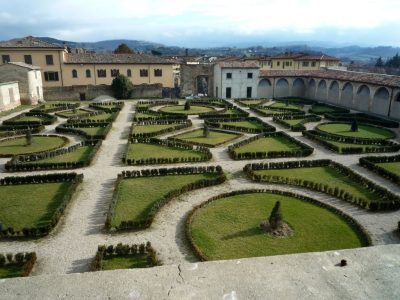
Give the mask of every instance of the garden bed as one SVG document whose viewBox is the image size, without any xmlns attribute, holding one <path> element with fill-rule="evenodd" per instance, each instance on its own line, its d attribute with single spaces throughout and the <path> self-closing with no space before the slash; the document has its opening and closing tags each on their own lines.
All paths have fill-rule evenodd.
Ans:
<svg viewBox="0 0 400 300">
<path fill-rule="evenodd" d="M 400 185 L 400 154 L 395 156 L 382 156 L 362 157 L 359 161 L 360 165 L 376 173 L 381 176 L 390 180 L 399 185 Z"/>
<path fill-rule="evenodd" d="M 249 107 L 254 106 L 260 106 L 265 104 L 269 102 L 269 100 L 267 99 L 235 99 L 234 101 L 239 104 L 245 106 Z"/>
<path fill-rule="evenodd" d="M 78 103 L 65 102 L 49 103 L 50 102 L 43 104 L 31 110 L 32 112 L 36 112 L 49 113 L 60 111 L 72 109 L 80 107 L 80 104 Z"/>
<path fill-rule="evenodd" d="M 0 253 L 0 279 L 9 278 L 20 277 L 24 277 L 29 276 L 36 262 L 37 258 L 36 253 L 32 252 L 28 253 L 21 252 L 14 255 L 11 253 L 4 254 Z"/>
<path fill-rule="evenodd" d="M 124 106 L 124 102 L 122 101 L 106 101 L 102 102 L 97 102 L 89 104 L 89 107 L 109 113 L 117 112 L 121 110 Z"/>
<path fill-rule="evenodd" d="M 104 122 L 99 122 L 95 123 L 73 123 L 63 124 L 56 127 L 56 132 L 61 133 L 74 134 L 82 136 L 88 140 L 94 140 L 105 139 L 112 127 L 112 123 Z"/>
<path fill-rule="evenodd" d="M 174 114 L 195 115 L 200 115 L 209 112 L 215 111 L 214 107 L 203 105 L 192 105 L 191 103 L 189 110 L 185 110 L 185 106 L 183 105 L 169 105 L 161 107 L 158 111 L 164 114 Z"/>
<path fill-rule="evenodd" d="M 191 120 L 157 120 L 153 121 L 145 121 L 134 123 L 132 125 L 129 136 L 130 139 L 137 138 L 146 138 L 179 130 L 191 127 L 192 125 Z"/>
<path fill-rule="evenodd" d="M 209 147 L 216 147 L 231 141 L 238 138 L 242 136 L 242 134 L 239 134 L 225 131 L 216 129 L 210 129 L 208 137 L 204 137 L 203 129 L 196 129 L 194 130 L 177 135 L 168 138 L 169 140 L 193 144 L 194 145 Z"/>
<path fill-rule="evenodd" d="M 390 130 L 384 128 L 371 125 L 363 124 L 357 124 L 358 130 L 356 131 L 351 131 L 352 123 L 340 122 L 329 122 L 327 123 L 323 123 L 317 126 L 315 130 L 325 133 L 341 137 L 352 137 L 362 139 L 371 139 L 375 140 L 380 139 L 392 139 L 396 137 L 395 133 Z"/>
<path fill-rule="evenodd" d="M 278 108 L 274 108 L 267 106 L 253 106 L 249 108 L 257 113 L 258 113 L 265 117 L 283 116 L 292 115 L 305 115 L 305 112 L 301 110 L 294 109 Z"/>
<path fill-rule="evenodd" d="M 9 137 L 20 135 L 25 135 L 29 132 L 32 134 L 37 134 L 41 132 L 45 129 L 45 126 L 36 124 L 37 125 L 0 125 L 0 138 Z"/>
<path fill-rule="evenodd" d="M 40 112 L 27 112 L 18 115 L 12 118 L 6 120 L 1 124 L 10 126 L 31 125 L 50 125 L 54 123 L 57 119 L 57 117 L 51 115 L 46 113 Z"/>
<path fill-rule="evenodd" d="M 285 127 L 286 128 L 288 128 L 292 131 L 297 132 L 306 130 L 306 128 L 304 124 L 313 122 L 317 122 L 321 121 L 321 117 L 320 117 L 316 115 L 307 115 L 301 116 L 293 115 L 289 115 L 287 116 L 279 116 L 273 117 L 273 121 Z"/>
<path fill-rule="evenodd" d="M 318 115 L 322 115 L 327 113 L 331 114 L 332 113 L 349 113 L 349 111 L 350 110 L 339 107 L 327 104 L 319 103 L 314 103 L 309 111 L 309 113 L 317 114 Z"/>
<path fill-rule="evenodd" d="M 240 117 L 236 118 L 231 118 L 205 119 L 205 125 L 213 128 L 217 128 L 225 130 L 237 131 L 242 132 L 251 133 L 274 132 L 275 128 L 268 124 L 255 117 Z"/>
</svg>

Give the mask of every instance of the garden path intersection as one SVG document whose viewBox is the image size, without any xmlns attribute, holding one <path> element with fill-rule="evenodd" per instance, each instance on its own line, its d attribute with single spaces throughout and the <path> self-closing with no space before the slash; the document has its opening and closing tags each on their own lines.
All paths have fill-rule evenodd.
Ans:
<svg viewBox="0 0 400 300">
<path fill-rule="evenodd" d="M 104 225 L 116 178 L 124 170 L 154 169 L 162 165 L 138 166 L 127 166 L 122 163 L 122 157 L 126 148 L 127 140 L 135 107 L 133 102 L 126 102 L 113 124 L 112 128 L 90 166 L 73 171 L 84 175 L 83 183 L 79 187 L 67 209 L 56 228 L 46 237 L 35 240 L 4 240 L 0 242 L 0 253 L 35 251 L 39 257 L 32 276 L 86 272 L 88 269 L 99 244 L 116 244 L 120 242 L 130 244 L 150 241 L 164 265 L 174 265 L 197 261 L 186 241 L 185 232 L 185 221 L 188 214 L 195 206 L 214 196 L 232 191 L 248 189 L 279 189 L 305 195 L 335 207 L 357 220 L 370 234 L 374 245 L 396 244 L 400 242 L 400 236 L 394 232 L 400 217 L 400 210 L 385 212 L 371 212 L 325 194 L 294 186 L 258 183 L 248 180 L 242 171 L 245 164 L 270 161 L 276 162 L 287 161 L 329 159 L 348 167 L 357 173 L 399 195 L 400 191 L 399 186 L 358 165 L 359 158 L 369 154 L 355 155 L 344 155 L 333 153 L 314 142 L 273 122 L 271 118 L 262 117 L 243 106 L 241 108 L 249 112 L 250 116 L 257 117 L 298 140 L 314 148 L 313 154 L 303 158 L 281 158 L 257 160 L 231 160 L 226 147 L 254 135 L 247 134 L 222 146 L 210 149 L 213 156 L 211 161 L 197 164 L 202 166 L 219 165 L 228 173 L 228 180 L 222 184 L 188 192 L 172 200 L 160 210 L 150 228 L 141 231 L 112 234 L 104 233 Z M 195 116 L 189 116 L 194 126 L 160 136 L 162 139 L 203 126 L 203 120 Z M 28 173 L 6 173 L 3 166 L 9 159 L 0 158 L 0 178 L 11 176 L 24 176 Z M 56 123 L 47 127 L 45 133 L 55 134 L 54 128 L 62 122 L 59 117 Z M 58 171 L 36 171 L 29 174 L 65 173 L 69 171 L 62 170 Z M 83 140 L 76 135 L 67 135 L 73 144 Z M 187 163 L 163 165 L 161 167 L 186 166 L 194 165 Z M 313 128 L 319 123 L 306 123 L 307 130 Z M 2 121 L 20 113 L 20 112 L 0 118 Z M 396 129 L 397 139 L 398 142 L 400 130 Z M 390 155 L 384 153 L 373 156 Z M 230 100 L 231 104 L 237 104 Z"/>
</svg>

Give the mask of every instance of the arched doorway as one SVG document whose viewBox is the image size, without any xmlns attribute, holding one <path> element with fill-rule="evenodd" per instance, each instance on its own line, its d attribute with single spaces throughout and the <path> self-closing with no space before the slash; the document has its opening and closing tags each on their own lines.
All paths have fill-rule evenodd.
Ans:
<svg viewBox="0 0 400 300">
<path fill-rule="evenodd" d="M 276 83 L 275 93 L 275 97 L 277 98 L 288 97 L 289 95 L 289 85 L 288 80 L 284 78 L 280 78 Z"/>
<path fill-rule="evenodd" d="M 388 90 L 384 87 L 379 87 L 376 91 L 373 97 L 371 109 L 371 112 L 374 113 L 387 116 L 388 114 L 390 102 L 390 95 Z"/>
<path fill-rule="evenodd" d="M 328 102 L 335 104 L 338 104 L 339 102 L 339 85 L 337 81 L 333 81 L 330 85 L 328 92 Z"/>
<path fill-rule="evenodd" d="M 273 92 L 272 85 L 269 79 L 263 79 L 259 81 L 257 90 L 257 94 L 258 98 L 272 98 L 273 94 Z"/>
<path fill-rule="evenodd" d="M 308 98 L 315 99 L 316 89 L 316 83 L 314 79 L 310 79 L 309 83 L 308 94 Z"/>
<path fill-rule="evenodd" d="M 355 108 L 362 111 L 367 111 L 369 110 L 370 92 L 370 88 L 366 85 L 361 85 L 358 89 L 356 94 L 354 104 L 355 104 Z"/>
<path fill-rule="evenodd" d="M 327 85 L 325 80 L 320 80 L 319 84 L 318 82 L 318 87 L 316 93 L 316 98 L 320 100 L 325 101 L 327 100 Z"/>
<path fill-rule="evenodd" d="M 341 105 L 348 107 L 353 107 L 353 85 L 350 83 L 348 82 L 344 84 L 342 91 L 340 102 Z"/>
<path fill-rule="evenodd" d="M 292 96 L 299 97 L 304 97 L 306 93 L 306 89 L 304 81 L 302 78 L 296 78 L 293 83 L 292 92 Z"/>
</svg>

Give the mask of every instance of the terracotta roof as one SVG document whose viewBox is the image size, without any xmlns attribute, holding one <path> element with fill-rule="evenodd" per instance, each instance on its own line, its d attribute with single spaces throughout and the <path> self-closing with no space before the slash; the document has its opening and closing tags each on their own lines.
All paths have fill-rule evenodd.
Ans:
<svg viewBox="0 0 400 300">
<path fill-rule="evenodd" d="M 333 79 L 345 81 L 350 81 L 378 85 L 393 87 L 400 87 L 400 76 L 370 73 L 347 71 L 336 70 L 330 69 L 325 70 L 316 70 L 312 71 L 294 70 L 260 70 L 260 77 L 264 78 L 273 77 L 310 77 L 328 79 Z"/>
<path fill-rule="evenodd" d="M 238 61 L 221 61 L 217 63 L 221 68 L 242 68 L 255 69 L 259 69 L 259 67 L 257 63 L 250 62 L 244 61 L 240 61 L 236 60 Z"/>
<path fill-rule="evenodd" d="M 290 59 L 302 61 L 305 60 L 321 60 L 338 61 L 340 60 L 335 57 L 322 54 L 323 55 L 310 55 L 302 53 L 287 53 L 285 54 L 281 54 L 270 58 L 273 59 Z"/>
<path fill-rule="evenodd" d="M 40 67 L 24 63 L 25 62 L 11 62 L 7 63 L 9 64 L 25 68 L 33 70 L 40 70 Z M 6 65 L 5 63 L 4 65 Z"/>
<path fill-rule="evenodd" d="M 79 53 L 77 54 L 73 53 L 69 53 L 65 55 L 65 59 L 64 63 L 69 64 L 176 64 L 176 61 L 169 60 L 155 56 L 148 55 L 142 54 L 108 54 L 86 53 Z"/>
<path fill-rule="evenodd" d="M 63 49 L 65 48 L 59 45 L 50 43 L 31 36 L 27 37 L 14 39 L 7 41 L 0 42 L 0 48 L 46 48 L 59 49 Z"/>
<path fill-rule="evenodd" d="M 306 55 L 302 53 L 284 53 L 282 54 L 281 54 L 271 57 L 271 59 L 295 59 Z"/>
</svg>

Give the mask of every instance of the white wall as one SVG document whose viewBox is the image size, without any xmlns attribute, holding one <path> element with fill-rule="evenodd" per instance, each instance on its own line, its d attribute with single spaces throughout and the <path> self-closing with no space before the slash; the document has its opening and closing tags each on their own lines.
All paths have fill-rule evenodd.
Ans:
<svg viewBox="0 0 400 300">
<path fill-rule="evenodd" d="M 43 86 L 41 74 L 40 70 L 32 70 L 28 72 L 28 77 L 29 95 L 31 104 L 36 104 L 43 101 Z"/>
<path fill-rule="evenodd" d="M 240 68 L 236 69 L 230 68 L 225 68 L 221 69 L 218 65 L 215 65 L 214 70 L 214 91 L 218 86 L 218 93 L 217 97 L 226 99 L 226 88 L 229 87 L 231 88 L 231 98 L 247 98 L 247 87 L 252 87 L 252 93 L 251 98 L 257 98 L 257 90 L 259 78 L 259 70 L 252 68 Z M 227 73 L 232 73 L 232 79 L 227 79 Z M 253 75 L 251 79 L 246 78 L 248 73 L 252 73 Z"/>
<path fill-rule="evenodd" d="M 14 82 L 15 83 L 1 84 L 0 85 L 0 111 L 3 111 L 11 109 L 21 105 L 20 98 L 18 83 Z"/>
</svg>

